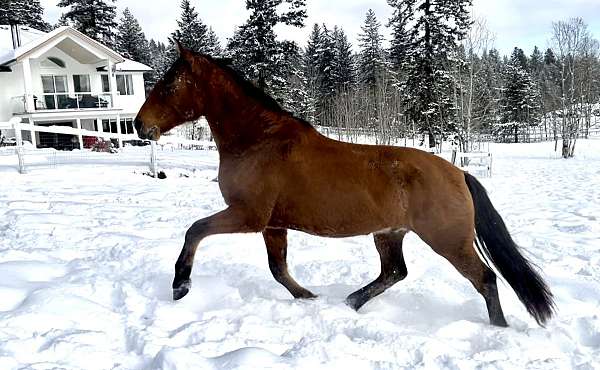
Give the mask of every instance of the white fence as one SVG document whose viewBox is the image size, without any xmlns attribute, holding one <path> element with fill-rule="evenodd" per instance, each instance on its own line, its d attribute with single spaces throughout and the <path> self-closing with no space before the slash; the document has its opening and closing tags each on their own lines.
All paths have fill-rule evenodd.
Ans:
<svg viewBox="0 0 600 370">
<path fill-rule="evenodd" d="M 492 154 L 489 152 L 470 152 L 466 153 L 462 152 L 453 152 L 452 159 L 452 163 L 460 168 L 465 171 L 473 173 L 478 173 L 487 177 L 491 177 L 492 173 Z"/>
<path fill-rule="evenodd" d="M 16 156 L 16 164 L 20 173 L 26 173 L 28 167 L 53 167 L 60 164 L 77 163 L 103 163 L 110 164 L 114 163 L 126 165 L 148 165 L 155 178 L 158 172 L 157 166 L 156 143 L 152 141 L 149 150 L 132 153 L 119 153 L 115 154 L 97 153 L 85 150 L 76 150 L 68 152 L 58 151 L 51 149 L 37 149 L 23 145 L 22 131 L 54 133 L 78 136 L 80 142 L 83 146 L 83 136 L 97 137 L 106 139 L 131 140 L 138 140 L 137 135 L 131 135 L 108 133 L 65 127 L 55 126 L 47 127 L 21 123 L 19 118 L 14 118 L 7 122 L 0 122 L 0 130 L 14 130 L 15 136 L 14 150 L 10 147 L 5 147 L 0 154 L 6 156 Z"/>
</svg>

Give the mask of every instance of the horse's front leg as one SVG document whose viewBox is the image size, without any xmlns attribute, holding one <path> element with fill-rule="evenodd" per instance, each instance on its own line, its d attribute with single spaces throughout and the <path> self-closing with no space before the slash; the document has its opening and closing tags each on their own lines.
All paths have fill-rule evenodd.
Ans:
<svg viewBox="0 0 600 370">
<path fill-rule="evenodd" d="M 175 265 L 175 277 L 172 285 L 173 289 L 173 299 L 178 300 L 185 296 L 189 291 L 191 284 L 190 278 L 195 252 L 201 240 L 210 235 L 233 233 L 260 232 L 265 228 L 268 217 L 263 217 L 242 207 L 236 207 L 230 206 L 230 207 L 209 217 L 201 219 L 195 222 L 186 232 L 184 245 L 182 250 Z"/>
</svg>

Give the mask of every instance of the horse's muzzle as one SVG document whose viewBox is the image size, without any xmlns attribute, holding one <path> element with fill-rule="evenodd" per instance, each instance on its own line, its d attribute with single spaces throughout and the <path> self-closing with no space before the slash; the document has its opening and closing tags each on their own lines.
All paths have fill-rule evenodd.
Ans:
<svg viewBox="0 0 600 370">
<path fill-rule="evenodd" d="M 145 140 L 145 139 L 152 140 L 158 140 L 160 136 L 160 129 L 156 126 L 151 127 L 150 129 L 146 129 L 142 121 L 137 118 L 134 121 L 134 126 L 137 132 L 139 138 Z"/>
</svg>

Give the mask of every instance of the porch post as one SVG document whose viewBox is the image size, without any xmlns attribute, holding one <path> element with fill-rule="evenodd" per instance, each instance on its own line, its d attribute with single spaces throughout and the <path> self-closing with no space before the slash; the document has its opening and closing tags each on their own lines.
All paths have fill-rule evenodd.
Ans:
<svg viewBox="0 0 600 370">
<path fill-rule="evenodd" d="M 31 142 L 34 148 L 37 148 L 37 144 L 36 131 L 34 131 L 33 128 L 30 132 L 31 138 Z M 30 116 L 29 120 L 29 124 L 33 126 L 35 126 L 35 122 Z"/>
<path fill-rule="evenodd" d="M 25 58 L 22 63 L 23 69 L 24 92 L 25 96 L 25 110 L 27 113 L 34 112 L 35 108 L 33 96 L 32 81 L 32 75 L 30 62 L 30 58 Z"/>
<path fill-rule="evenodd" d="M 81 120 L 80 118 L 76 118 L 76 124 L 78 131 L 79 129 L 78 135 L 80 150 L 82 150 L 84 149 L 83 136 L 81 132 Z"/>
<path fill-rule="evenodd" d="M 120 116 L 118 113 L 116 117 L 117 122 L 117 126 L 118 142 L 118 146 L 120 150 L 123 146 L 123 140 L 121 136 L 122 132 L 121 133 Z"/>
<path fill-rule="evenodd" d="M 112 104 L 111 103 L 111 108 L 115 107 L 117 93 L 116 90 L 116 78 L 114 72 L 113 73 L 114 64 L 110 58 L 107 60 L 107 64 L 109 83 L 109 88 L 111 96 Z"/>
</svg>

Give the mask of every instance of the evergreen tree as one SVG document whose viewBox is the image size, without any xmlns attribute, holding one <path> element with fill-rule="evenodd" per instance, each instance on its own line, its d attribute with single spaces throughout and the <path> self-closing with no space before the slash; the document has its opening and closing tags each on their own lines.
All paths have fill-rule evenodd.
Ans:
<svg viewBox="0 0 600 370">
<path fill-rule="evenodd" d="M 117 27 L 116 18 L 116 8 L 113 4 L 115 0 L 60 0 L 57 5 L 60 7 L 70 7 L 64 14 L 64 19 L 70 21 L 76 29 L 90 37 L 110 47 L 114 47 L 115 37 L 115 28 Z"/>
<path fill-rule="evenodd" d="M 384 53 L 382 45 L 383 37 L 379 32 L 380 25 L 373 11 L 370 8 L 366 15 L 365 21 L 362 27 L 362 32 L 359 36 L 360 45 L 359 62 L 359 82 L 373 87 L 382 76 L 384 69 L 385 62 Z"/>
<path fill-rule="evenodd" d="M 334 48 L 333 73 L 335 90 L 339 92 L 344 90 L 355 84 L 356 80 L 355 75 L 355 70 L 352 52 L 352 46 L 343 30 L 335 26 L 333 32 Z"/>
<path fill-rule="evenodd" d="M 149 44 L 137 20 L 132 14 L 128 8 L 126 8 L 121 19 L 117 29 L 116 40 L 116 50 L 123 56 L 129 59 L 148 65 L 152 65 L 152 55 Z M 154 72 L 148 72 L 144 74 L 144 81 L 147 92 L 153 87 L 156 81 Z"/>
<path fill-rule="evenodd" d="M 531 56 L 530 55 L 529 65 L 530 71 L 532 75 L 536 76 L 542 72 L 544 63 L 544 57 L 543 55 L 537 46 L 535 46 Z"/>
<path fill-rule="evenodd" d="M 544 63 L 547 65 L 553 64 L 557 64 L 557 59 L 552 49 L 550 48 L 548 48 L 544 54 Z"/>
<path fill-rule="evenodd" d="M 306 119 L 312 122 L 317 123 L 320 90 L 321 72 L 319 66 L 322 38 L 321 30 L 318 24 L 316 22 L 309 37 L 302 61 L 303 61 L 304 85 L 304 89 L 306 96 L 307 103 L 306 112 Z"/>
<path fill-rule="evenodd" d="M 295 45 L 290 42 L 278 40 L 274 29 L 276 25 L 281 24 L 298 27 L 302 27 L 304 18 L 306 17 L 305 0 L 285 0 L 289 8 L 284 12 L 279 14 L 278 9 L 284 0 L 246 0 L 246 8 L 250 11 L 250 15 L 246 23 L 237 29 L 233 37 L 228 44 L 228 49 L 236 67 L 249 79 L 255 81 L 257 86 L 273 94 L 277 100 L 284 101 L 285 97 L 281 95 L 288 90 L 284 87 L 287 83 L 286 71 L 290 70 L 288 53 L 294 53 Z"/>
<path fill-rule="evenodd" d="M 203 23 L 195 9 L 191 4 L 189 0 L 181 0 L 180 9 L 181 7 L 181 13 L 180 17 L 177 21 L 178 27 L 171 35 L 166 51 L 161 61 L 165 65 L 161 65 L 158 70 L 164 72 L 160 74 L 161 77 L 175 61 L 179 55 L 174 40 L 178 40 L 184 47 L 193 51 L 203 53 L 212 54 L 217 46 L 210 43 L 212 42 L 208 27 Z"/>
<path fill-rule="evenodd" d="M 388 22 L 388 26 L 392 28 L 392 38 L 390 42 L 389 56 L 392 67 L 395 71 L 405 70 L 409 61 L 409 52 L 414 39 L 410 29 L 410 22 L 414 19 L 415 13 L 415 4 L 416 0 L 388 0 L 388 4 L 394 8 L 392 16 Z"/>
<path fill-rule="evenodd" d="M 319 58 L 321 46 L 321 40 L 322 36 L 320 26 L 316 23 L 315 23 L 312 30 L 308 40 L 304 55 L 305 65 L 307 69 L 314 70 L 318 69 Z"/>
<path fill-rule="evenodd" d="M 497 127 L 498 132 L 512 135 L 515 143 L 519 141 L 519 134 L 530 125 L 538 119 L 539 109 L 539 91 L 537 86 L 523 66 L 522 54 L 519 48 L 515 48 L 510 60 L 505 69 L 505 84 L 501 101 L 501 121 Z"/>
<path fill-rule="evenodd" d="M 497 121 L 500 110 L 499 105 L 501 98 L 501 94 L 503 83 L 503 75 L 504 65 L 497 49 L 491 48 L 482 58 L 482 62 L 484 65 L 484 69 L 482 73 L 484 84 L 483 90 L 490 114 L 487 116 L 492 118 L 491 119 L 482 123 L 481 128 L 486 130 L 492 127 Z"/>
<path fill-rule="evenodd" d="M 66 18 L 65 14 L 63 12 L 57 22 L 52 28 L 55 29 L 63 26 L 67 26 L 71 27 L 73 26 L 73 22 Z"/>
<path fill-rule="evenodd" d="M 284 55 L 286 59 L 281 65 L 285 70 L 286 78 L 285 87 L 287 91 L 281 93 L 282 99 L 282 104 L 285 109 L 293 113 L 300 118 L 305 119 L 309 118 L 308 114 L 310 110 L 310 102 L 306 88 L 306 77 L 304 73 L 303 58 L 300 49 L 293 43 L 289 45 L 290 49 Z"/>
<path fill-rule="evenodd" d="M 43 8 L 38 0 L 2 0 L 0 3 L 0 24 L 20 25 L 27 26 L 43 31 L 49 31 L 51 27 L 48 23 L 44 21 L 43 16 L 44 11 Z"/>
<path fill-rule="evenodd" d="M 438 133 L 452 131 L 448 118 L 452 102 L 451 80 L 448 71 L 449 65 L 449 55 L 457 48 L 457 42 L 463 39 L 470 25 L 468 8 L 471 4 L 471 0 L 423 0 L 415 10 L 414 23 L 411 28 L 410 36 L 411 44 L 408 62 L 402 72 L 406 75 L 403 94 L 409 107 L 410 117 L 419 125 L 421 130 L 429 133 L 429 145 L 433 147 L 436 142 L 435 137 Z"/>
<path fill-rule="evenodd" d="M 146 81 L 147 87 L 152 87 L 166 72 L 171 65 L 171 61 L 168 52 L 167 47 L 164 43 L 160 42 L 156 42 L 155 40 L 151 39 L 148 45 L 150 55 L 151 55 L 150 61 L 150 65 L 153 69 L 152 73 L 148 77 Z"/>
<path fill-rule="evenodd" d="M 116 50 L 123 56 L 132 60 L 149 65 L 151 57 L 148 42 L 136 18 L 132 14 L 128 8 L 123 11 L 123 15 L 117 28 L 116 43 Z"/>
<path fill-rule="evenodd" d="M 511 62 L 518 62 L 519 66 L 525 71 L 529 71 L 529 62 L 522 48 L 515 47 L 511 56 Z"/>
<path fill-rule="evenodd" d="M 219 57 L 223 56 L 224 52 L 222 48 L 221 44 L 217 36 L 212 27 L 209 27 L 207 35 L 206 44 L 206 48 L 205 52 L 210 55 L 214 57 Z"/>
<path fill-rule="evenodd" d="M 180 5 L 181 9 L 181 17 L 177 20 L 178 28 L 171 35 L 171 39 L 177 39 L 184 47 L 193 51 L 205 53 L 208 52 L 208 30 L 207 26 L 203 23 L 195 9 L 191 4 L 189 0 L 182 0 Z"/>
<path fill-rule="evenodd" d="M 336 95 L 336 76 L 334 68 L 335 68 L 336 55 L 335 42 L 333 32 L 329 31 L 324 23 L 321 28 L 321 34 L 319 47 L 317 64 L 319 72 L 319 86 L 318 105 L 320 112 L 324 112 L 330 103 L 330 100 Z"/>
</svg>

